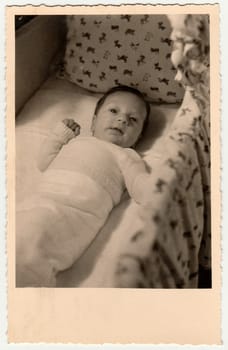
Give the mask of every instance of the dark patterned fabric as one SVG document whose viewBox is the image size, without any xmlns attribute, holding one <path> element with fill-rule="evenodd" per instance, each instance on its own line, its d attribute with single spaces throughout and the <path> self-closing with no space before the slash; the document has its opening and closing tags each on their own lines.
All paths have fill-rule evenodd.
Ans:
<svg viewBox="0 0 228 350">
<path fill-rule="evenodd" d="M 174 16 L 170 19 L 173 27 L 172 37 L 174 41 L 173 64 L 178 68 L 177 77 L 186 89 L 185 96 L 181 107 L 169 132 L 164 141 L 166 151 L 161 166 L 157 169 L 153 169 L 148 189 L 151 199 L 145 207 L 139 207 L 141 218 L 141 226 L 137 225 L 137 231 L 132 224 L 132 235 L 118 259 L 114 275 L 115 287 L 156 288 L 196 288 L 203 285 L 198 283 L 199 269 L 208 270 L 210 276 L 211 260 L 211 219 L 210 196 L 210 122 L 209 107 L 210 103 L 209 94 L 209 41 L 208 20 L 207 16 L 190 15 L 180 17 Z"/>
<path fill-rule="evenodd" d="M 176 71 L 170 59 L 171 53 L 171 42 L 170 38 L 171 28 L 169 21 L 165 15 L 126 15 L 98 16 L 90 15 L 88 16 L 67 16 L 67 24 L 68 30 L 64 69 L 61 73 L 67 79 L 86 89 L 97 92 L 105 92 L 110 88 L 116 85 L 123 84 L 135 87 L 142 91 L 147 99 L 153 101 L 163 103 L 163 102 L 174 103 L 182 101 L 184 89 L 174 79 Z"/>
</svg>

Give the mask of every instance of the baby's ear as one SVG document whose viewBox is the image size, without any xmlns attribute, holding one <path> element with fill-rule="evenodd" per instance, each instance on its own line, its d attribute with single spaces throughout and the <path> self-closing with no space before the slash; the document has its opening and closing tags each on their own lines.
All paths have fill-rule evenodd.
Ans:
<svg viewBox="0 0 228 350">
<path fill-rule="evenodd" d="M 97 118 L 96 114 L 94 114 L 92 119 L 91 126 L 91 131 L 93 135 L 95 130 L 95 126 L 96 118 Z"/>
</svg>

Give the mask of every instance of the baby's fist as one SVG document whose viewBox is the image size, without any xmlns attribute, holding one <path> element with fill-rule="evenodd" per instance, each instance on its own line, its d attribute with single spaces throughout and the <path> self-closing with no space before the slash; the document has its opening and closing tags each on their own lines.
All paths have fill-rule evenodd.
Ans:
<svg viewBox="0 0 228 350">
<path fill-rule="evenodd" d="M 72 119 L 65 119 L 64 118 L 63 123 L 74 132 L 75 136 L 79 135 L 80 133 L 80 125 L 77 123 Z"/>
</svg>

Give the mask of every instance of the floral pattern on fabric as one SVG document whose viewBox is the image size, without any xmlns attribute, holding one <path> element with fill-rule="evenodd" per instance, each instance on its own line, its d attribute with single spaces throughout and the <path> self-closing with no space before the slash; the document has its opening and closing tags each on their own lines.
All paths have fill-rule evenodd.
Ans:
<svg viewBox="0 0 228 350">
<path fill-rule="evenodd" d="M 171 27 L 166 15 L 114 15 L 108 16 L 104 15 L 97 16 L 91 15 L 89 16 L 67 16 L 67 27 L 68 29 L 64 68 L 62 74 L 67 79 L 88 90 L 103 93 L 113 86 L 121 84 L 128 85 L 135 87 L 142 91 L 148 100 L 160 103 L 176 103 L 182 101 L 184 91 L 181 85 L 174 78 L 177 72 L 170 59 L 171 53 L 171 42 L 170 37 Z"/>
<path fill-rule="evenodd" d="M 209 94 L 209 48 L 208 17 L 199 15 L 183 15 L 170 18 L 173 28 L 171 37 L 174 41 L 173 63 L 178 69 L 176 79 L 182 83 L 186 90 L 185 97 L 181 107 L 169 132 L 164 141 L 166 151 L 159 169 L 152 169 L 151 181 L 149 188 L 151 201 L 144 207 L 139 207 L 141 218 L 141 225 L 132 228 L 131 240 L 128 241 L 117 261 L 114 273 L 115 287 L 156 288 L 198 288 L 199 267 L 210 270 L 211 266 L 211 218 L 210 195 L 210 122 L 209 107 L 210 103 Z"/>
</svg>

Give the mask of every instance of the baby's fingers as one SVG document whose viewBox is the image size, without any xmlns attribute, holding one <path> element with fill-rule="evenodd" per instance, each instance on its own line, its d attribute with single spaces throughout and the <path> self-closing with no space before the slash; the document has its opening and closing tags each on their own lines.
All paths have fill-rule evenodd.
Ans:
<svg viewBox="0 0 228 350">
<path fill-rule="evenodd" d="M 75 122 L 76 126 L 75 124 L 73 129 L 72 127 L 72 129 L 74 132 L 76 136 L 80 134 L 80 126 L 76 123 Z"/>
<path fill-rule="evenodd" d="M 67 119 L 67 118 L 63 120 L 63 123 L 67 126 L 71 128 L 71 126 L 76 122 L 72 119 Z"/>
<path fill-rule="evenodd" d="M 65 119 L 64 118 L 63 123 L 75 133 L 75 135 L 78 135 L 80 132 L 80 125 L 77 123 L 72 119 Z"/>
<path fill-rule="evenodd" d="M 73 120 L 68 124 L 68 127 L 74 132 L 76 136 L 80 133 L 80 125 Z"/>
<path fill-rule="evenodd" d="M 75 130 L 78 126 L 78 125 L 73 119 L 70 123 L 69 127 L 74 131 L 75 131 Z"/>
</svg>

